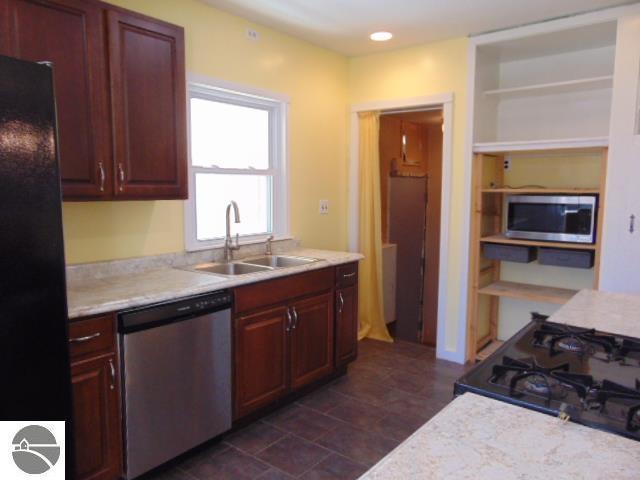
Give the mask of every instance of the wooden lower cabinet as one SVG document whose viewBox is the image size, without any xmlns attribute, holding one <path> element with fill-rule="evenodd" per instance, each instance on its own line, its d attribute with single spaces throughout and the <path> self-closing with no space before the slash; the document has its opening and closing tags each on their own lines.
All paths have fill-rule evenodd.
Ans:
<svg viewBox="0 0 640 480">
<path fill-rule="evenodd" d="M 290 394 L 332 375 L 338 367 L 343 367 L 357 357 L 357 264 L 353 263 L 334 268 L 329 268 L 240 287 L 234 291 L 235 301 L 235 358 L 234 421 L 274 403 Z"/>
<path fill-rule="evenodd" d="M 357 285 L 343 288 L 336 290 L 336 344 L 335 348 L 336 354 L 336 366 L 342 366 L 356 359 L 357 355 L 358 339 L 358 294 Z"/>
<path fill-rule="evenodd" d="M 294 303 L 291 307 L 294 323 L 291 332 L 291 388 L 296 389 L 302 387 L 330 374 L 333 369 L 334 363 L 333 359 L 334 339 L 333 303 L 331 292 Z"/>
<path fill-rule="evenodd" d="M 235 416 L 238 418 L 252 411 L 276 401 L 288 391 L 288 309 L 283 306 L 237 318 L 235 323 Z"/>
<path fill-rule="evenodd" d="M 74 418 L 73 422 L 76 451 L 76 479 L 109 480 L 120 477 L 122 470 L 122 457 L 119 392 L 117 378 L 117 363 L 115 353 L 75 363 L 71 365 Z"/>
</svg>

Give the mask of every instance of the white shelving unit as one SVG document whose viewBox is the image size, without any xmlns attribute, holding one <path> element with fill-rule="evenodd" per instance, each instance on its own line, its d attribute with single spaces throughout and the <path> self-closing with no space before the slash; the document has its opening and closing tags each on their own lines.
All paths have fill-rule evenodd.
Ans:
<svg viewBox="0 0 640 480">
<path fill-rule="evenodd" d="M 477 46 L 474 81 L 474 152 L 547 150 L 555 150 L 567 148 L 587 148 L 607 146 L 612 95 L 617 21 L 606 21 L 579 27 L 507 39 Z"/>
<path fill-rule="evenodd" d="M 613 75 L 601 76 L 554 82 L 490 90 L 484 91 L 484 95 L 499 96 L 504 98 L 511 97 L 526 96 L 575 92 L 606 88 L 612 88 L 613 80 Z"/>
</svg>

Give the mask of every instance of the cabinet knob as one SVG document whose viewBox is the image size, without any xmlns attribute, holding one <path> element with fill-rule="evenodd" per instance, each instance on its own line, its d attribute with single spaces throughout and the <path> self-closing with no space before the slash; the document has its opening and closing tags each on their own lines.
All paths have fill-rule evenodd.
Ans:
<svg viewBox="0 0 640 480">
<path fill-rule="evenodd" d="M 292 317 L 291 313 L 290 308 L 287 308 L 287 324 L 285 329 L 287 333 L 288 332 L 291 331 L 292 323 Z"/>
<path fill-rule="evenodd" d="M 125 178 L 125 174 L 124 169 L 122 163 L 118 163 L 119 181 L 119 191 L 122 192 L 124 187 Z"/>
<path fill-rule="evenodd" d="M 636 218 L 634 214 L 631 214 L 630 216 L 629 229 L 629 233 L 631 233 L 633 234 L 635 230 L 635 218 Z"/>
<path fill-rule="evenodd" d="M 98 165 L 99 172 L 100 178 L 100 192 L 104 192 L 106 176 L 104 167 L 103 162 L 99 162 Z"/>
<path fill-rule="evenodd" d="M 109 363 L 111 378 L 110 389 L 113 390 L 115 389 L 116 378 L 116 374 L 115 367 L 113 359 L 109 359 Z"/>
<path fill-rule="evenodd" d="M 101 333 L 100 332 L 96 332 L 96 333 L 89 335 L 81 337 L 72 338 L 68 339 L 69 343 L 83 343 L 99 337 L 100 337 Z"/>
</svg>

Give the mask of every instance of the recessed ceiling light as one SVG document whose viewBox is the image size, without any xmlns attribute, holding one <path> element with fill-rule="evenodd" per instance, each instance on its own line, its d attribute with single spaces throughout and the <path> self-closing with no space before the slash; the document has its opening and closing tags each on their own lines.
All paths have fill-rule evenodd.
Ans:
<svg viewBox="0 0 640 480">
<path fill-rule="evenodd" d="M 370 40 L 381 42 L 390 40 L 393 36 L 393 34 L 389 32 L 383 31 L 379 31 L 381 32 L 375 32 L 370 35 Z"/>
</svg>

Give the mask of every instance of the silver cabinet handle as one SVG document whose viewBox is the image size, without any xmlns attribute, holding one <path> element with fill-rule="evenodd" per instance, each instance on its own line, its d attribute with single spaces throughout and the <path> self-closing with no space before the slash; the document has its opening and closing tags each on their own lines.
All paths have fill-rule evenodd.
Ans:
<svg viewBox="0 0 640 480">
<path fill-rule="evenodd" d="M 355 276 L 356 274 L 356 272 L 354 272 L 347 274 L 343 274 L 343 278 L 350 278 Z"/>
<path fill-rule="evenodd" d="M 115 389 L 116 375 L 115 367 L 113 359 L 110 359 L 109 362 L 111 378 L 110 389 L 113 390 Z"/>
<path fill-rule="evenodd" d="M 98 165 L 99 172 L 100 176 L 100 192 L 104 192 L 106 176 L 104 167 L 103 162 L 99 162 Z"/>
<path fill-rule="evenodd" d="M 339 292 L 339 300 L 340 302 L 338 312 L 341 313 L 343 312 L 344 308 L 344 299 L 342 293 L 343 292 Z"/>
<path fill-rule="evenodd" d="M 635 229 L 635 218 L 636 218 L 634 214 L 633 214 L 631 215 L 630 216 L 629 231 L 630 233 L 634 233 Z"/>
<path fill-rule="evenodd" d="M 299 320 L 298 314 L 296 310 L 295 305 L 292 309 L 293 313 L 294 321 L 292 329 L 296 329 L 298 325 L 298 318 Z"/>
<path fill-rule="evenodd" d="M 287 324 L 285 330 L 287 332 L 291 331 L 292 325 L 292 317 L 291 312 L 289 308 L 287 308 Z"/>
<path fill-rule="evenodd" d="M 124 169 L 122 163 L 118 163 L 119 181 L 119 191 L 122 192 L 124 187 L 125 178 L 125 174 Z"/>
<path fill-rule="evenodd" d="M 100 337 L 101 334 L 102 333 L 98 332 L 87 336 L 72 338 L 69 339 L 69 343 L 81 343 L 89 341 L 98 337 Z"/>
</svg>

